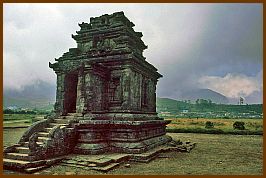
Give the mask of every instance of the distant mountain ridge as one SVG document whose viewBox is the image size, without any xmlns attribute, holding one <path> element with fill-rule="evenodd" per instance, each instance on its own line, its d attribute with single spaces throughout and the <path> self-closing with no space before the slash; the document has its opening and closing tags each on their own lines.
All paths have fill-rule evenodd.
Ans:
<svg viewBox="0 0 266 178">
<path fill-rule="evenodd" d="M 195 90 L 190 90 L 182 93 L 182 95 L 176 100 L 187 100 L 196 101 L 198 99 L 203 99 L 210 100 L 215 103 L 220 104 L 225 104 L 229 103 L 229 101 L 227 97 L 219 93 L 209 89 L 193 89 Z"/>
<path fill-rule="evenodd" d="M 56 90 L 56 86 L 50 83 L 43 81 L 39 80 L 34 84 L 30 85 L 26 85 L 23 89 L 19 90 L 9 89 L 4 89 L 4 93 L 3 102 L 4 107 L 12 106 L 32 108 L 38 107 L 43 107 L 50 104 L 54 104 L 55 100 Z M 185 92 L 180 98 L 176 99 L 180 101 L 173 100 L 173 103 L 180 102 L 179 104 L 183 105 L 184 103 L 179 100 L 191 100 L 191 102 L 195 102 L 198 99 L 208 99 L 212 100 L 212 102 L 220 104 L 220 103 L 224 104 L 228 103 L 228 99 L 223 95 L 209 89 L 196 89 Z M 167 99 L 170 100 L 172 99 Z"/>
<path fill-rule="evenodd" d="M 241 105 L 223 104 L 207 103 L 203 103 L 193 104 L 188 102 L 173 100 L 175 99 L 165 98 L 161 98 L 157 97 L 156 104 L 156 108 L 158 113 L 163 112 L 169 112 L 173 113 L 182 112 L 186 110 L 192 112 L 221 112 L 219 111 L 226 112 L 236 112 L 240 113 L 249 112 L 262 113 L 262 104 Z"/>
<path fill-rule="evenodd" d="M 20 90 L 10 89 L 4 89 L 3 98 L 3 106 L 5 107 L 14 106 L 26 108 L 39 108 L 46 107 L 46 106 L 54 104 L 55 100 L 55 95 L 56 89 L 55 85 L 53 85 L 47 82 L 38 80 L 35 84 L 29 85 L 24 86 L 24 88 Z"/>
</svg>

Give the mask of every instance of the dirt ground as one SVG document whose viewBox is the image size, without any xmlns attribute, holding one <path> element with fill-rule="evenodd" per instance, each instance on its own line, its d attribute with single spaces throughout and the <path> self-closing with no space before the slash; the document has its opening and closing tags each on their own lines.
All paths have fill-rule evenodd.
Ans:
<svg viewBox="0 0 266 178">
<path fill-rule="evenodd" d="M 87 175 L 91 174 L 104 175 L 108 174 L 111 175 L 263 175 L 263 136 L 247 135 L 227 135 L 205 134 L 179 133 L 169 133 L 174 139 L 184 141 L 189 141 L 197 143 L 196 147 L 189 153 L 176 153 L 172 152 L 163 154 L 163 158 L 158 158 L 148 163 L 134 163 L 130 162 L 130 167 L 126 167 L 123 163 L 117 168 L 106 173 L 91 170 L 87 170 L 60 165 L 55 165 L 36 174 L 63 175 Z M 9 145 L 19 139 L 18 134 L 22 134 L 21 130 L 12 129 L 14 130 L 4 130 L 4 145 Z M 5 173 L 9 173 L 6 170 Z"/>
</svg>

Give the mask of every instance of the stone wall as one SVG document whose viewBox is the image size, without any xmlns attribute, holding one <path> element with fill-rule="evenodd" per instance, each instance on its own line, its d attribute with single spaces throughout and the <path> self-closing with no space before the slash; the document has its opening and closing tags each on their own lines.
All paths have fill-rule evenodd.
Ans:
<svg viewBox="0 0 266 178">
<path fill-rule="evenodd" d="M 95 75 L 93 72 L 93 68 L 89 66 L 88 65 L 84 71 L 84 84 L 85 98 L 85 103 L 86 107 L 83 108 L 86 109 L 86 112 L 98 111 L 102 111 L 104 107 L 104 102 L 103 104 L 104 99 L 103 98 L 105 91 L 105 86 L 104 79 L 102 79 L 99 75 Z"/>
<path fill-rule="evenodd" d="M 80 122 L 77 127 L 78 137 L 78 142 L 75 148 L 75 153 L 82 153 L 86 154 L 88 153 L 95 154 L 104 152 L 109 151 L 115 152 L 134 153 L 140 153 L 146 151 L 151 148 L 168 142 L 171 138 L 166 137 L 165 134 L 166 133 L 165 128 L 170 121 L 157 120 L 137 121 L 128 121 L 106 120 L 85 120 Z"/>
<path fill-rule="evenodd" d="M 122 110 L 136 111 L 151 112 L 156 112 L 156 81 L 155 81 L 148 76 L 144 75 L 144 74 L 134 70 L 130 68 L 127 68 L 123 70 L 123 76 L 121 76 L 122 80 L 122 91 L 123 101 Z"/>
</svg>

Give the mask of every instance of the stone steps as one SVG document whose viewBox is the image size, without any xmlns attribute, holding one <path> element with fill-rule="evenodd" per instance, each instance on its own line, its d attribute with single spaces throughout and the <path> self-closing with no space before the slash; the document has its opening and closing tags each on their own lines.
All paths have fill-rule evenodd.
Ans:
<svg viewBox="0 0 266 178">
<path fill-rule="evenodd" d="M 33 167 L 37 167 L 44 164 L 45 162 L 44 160 L 36 161 L 30 161 L 18 160 L 5 158 L 3 159 L 4 167 L 5 168 L 14 169 L 18 171 L 18 169 L 23 169 Z"/>
<path fill-rule="evenodd" d="M 58 126 L 68 126 L 68 124 L 64 124 L 56 123 L 50 123 L 49 125 L 53 127 Z"/>
<path fill-rule="evenodd" d="M 54 164 L 61 162 L 64 158 L 65 160 L 65 156 L 61 156 L 59 157 L 43 160 L 38 160 L 34 161 L 34 160 L 29 161 L 25 160 L 20 160 L 5 158 L 3 160 L 3 165 L 4 169 L 12 170 L 20 172 L 31 173 L 33 173 L 41 170 L 45 168 L 49 167 Z"/>
<path fill-rule="evenodd" d="M 121 164 L 119 163 L 111 163 L 107 165 L 102 167 L 94 167 L 91 169 L 104 172 L 107 172 L 119 166 Z"/>
<path fill-rule="evenodd" d="M 22 143 L 22 146 L 27 147 L 29 146 L 29 142 L 26 142 Z M 39 142 L 35 142 L 39 145 L 43 145 L 45 143 L 43 142 L 37 141 Z"/>
<path fill-rule="evenodd" d="M 28 161 L 17 160 L 5 158 L 4 159 L 3 158 L 4 162 L 10 163 L 14 163 L 24 165 L 31 163 Z"/>
<path fill-rule="evenodd" d="M 45 137 L 49 135 L 49 132 L 38 132 L 38 136 Z"/>
<path fill-rule="evenodd" d="M 54 118 L 53 123 L 60 124 L 68 124 L 69 120 L 67 119 L 55 119 Z"/>
<path fill-rule="evenodd" d="M 29 161 L 32 159 L 31 156 L 27 155 L 29 154 L 23 153 L 6 153 L 5 156 L 5 158 L 10 159 L 16 160 Z"/>
<path fill-rule="evenodd" d="M 15 145 L 15 150 L 11 152 L 7 153 L 4 154 L 3 164 L 5 169 L 9 169 L 17 171 L 29 173 L 33 173 L 42 169 L 49 167 L 49 165 L 53 163 L 54 162 L 58 162 L 57 158 L 50 159 L 44 160 L 36 160 L 37 157 L 33 156 L 35 155 L 30 156 L 29 142 L 23 142 L 23 143 Z M 77 116 L 75 113 L 71 113 L 74 115 L 63 116 L 59 116 L 61 117 L 57 118 L 45 128 L 41 131 L 37 132 L 38 137 L 36 143 L 41 146 L 42 145 L 47 141 L 50 140 L 49 136 L 49 132 L 56 126 L 68 126 L 69 120 L 73 119 Z"/>
<path fill-rule="evenodd" d="M 84 115 L 81 113 L 68 113 L 67 117 L 68 116 L 71 116 L 74 117 L 72 116 L 81 117 Z"/>
<path fill-rule="evenodd" d="M 49 132 L 54 128 L 52 127 L 49 127 L 45 128 L 43 132 Z"/>
<path fill-rule="evenodd" d="M 63 119 L 68 119 L 66 120 L 74 119 L 76 117 L 74 116 L 64 116 Z"/>
<path fill-rule="evenodd" d="M 16 147 L 16 150 L 19 152 L 17 153 L 29 154 L 30 151 L 28 147 L 18 146 L 20 147 Z"/>
<path fill-rule="evenodd" d="M 50 140 L 50 138 L 48 137 L 39 137 L 38 135 L 38 140 L 36 141 L 40 142 L 44 142 Z"/>
<path fill-rule="evenodd" d="M 4 158 L 3 161 L 3 167 L 7 169 L 22 169 L 26 168 L 30 166 L 30 162 L 28 161 L 17 160 L 6 158 Z"/>
<path fill-rule="evenodd" d="M 28 168 L 24 170 L 25 172 L 30 174 L 33 173 L 37 172 L 50 166 L 44 165 L 41 166 Z"/>
</svg>

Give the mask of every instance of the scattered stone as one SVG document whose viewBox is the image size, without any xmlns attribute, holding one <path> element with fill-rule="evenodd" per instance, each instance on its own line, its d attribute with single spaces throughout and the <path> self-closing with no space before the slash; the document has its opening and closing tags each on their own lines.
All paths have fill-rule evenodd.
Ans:
<svg viewBox="0 0 266 178">
<path fill-rule="evenodd" d="M 129 164 L 125 164 L 126 169 L 127 168 L 130 168 L 132 166 Z"/>
<path fill-rule="evenodd" d="M 65 172 L 65 175 L 75 175 L 75 172 Z"/>
<path fill-rule="evenodd" d="M 222 164 L 223 162 L 224 161 L 220 161 L 216 164 Z"/>
<path fill-rule="evenodd" d="M 179 145 L 182 145 L 183 143 L 183 142 L 179 140 L 175 141 L 177 140 L 173 140 L 167 144 L 170 146 L 171 146 L 175 147 Z"/>
<path fill-rule="evenodd" d="M 97 165 L 93 163 L 89 163 L 88 166 L 89 167 L 96 167 Z"/>
</svg>

